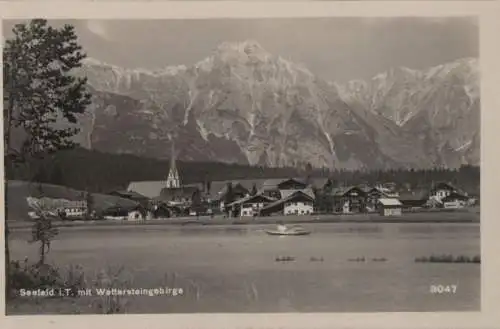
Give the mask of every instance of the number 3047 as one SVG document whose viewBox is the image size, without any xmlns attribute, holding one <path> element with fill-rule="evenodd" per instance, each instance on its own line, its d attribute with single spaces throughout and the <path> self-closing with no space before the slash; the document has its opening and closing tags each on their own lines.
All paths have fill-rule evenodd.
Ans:
<svg viewBox="0 0 500 329">
<path fill-rule="evenodd" d="M 430 292 L 434 294 L 452 294 L 456 293 L 457 289 L 457 285 L 431 285 L 430 288 Z"/>
</svg>

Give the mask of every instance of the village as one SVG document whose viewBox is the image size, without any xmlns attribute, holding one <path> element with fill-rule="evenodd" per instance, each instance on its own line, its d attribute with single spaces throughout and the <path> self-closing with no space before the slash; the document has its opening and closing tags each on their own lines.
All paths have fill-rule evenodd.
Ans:
<svg viewBox="0 0 500 329">
<path fill-rule="evenodd" d="M 131 201 L 126 204 L 112 204 L 98 211 L 89 209 L 86 199 L 66 203 L 58 210 L 65 220 L 91 219 L 96 220 L 120 220 L 141 221 L 171 218 L 255 218 L 274 216 L 309 216 L 329 214 L 345 215 L 354 214 L 376 214 L 389 217 L 402 216 L 407 212 L 417 212 L 431 209 L 444 210 L 461 209 L 477 205 L 478 199 L 448 182 L 437 182 L 425 189 L 398 189 L 394 183 L 387 182 L 371 186 L 366 185 L 341 186 L 331 178 L 303 177 L 290 177 L 267 179 L 249 179 L 234 181 L 217 181 L 192 184 L 183 184 L 174 157 L 172 157 L 167 179 L 160 181 L 130 181 L 127 190 L 108 191 L 108 195 Z"/>
</svg>

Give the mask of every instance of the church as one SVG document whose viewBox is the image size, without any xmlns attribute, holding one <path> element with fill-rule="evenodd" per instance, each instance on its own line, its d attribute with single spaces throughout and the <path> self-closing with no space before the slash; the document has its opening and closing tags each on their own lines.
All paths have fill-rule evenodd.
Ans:
<svg viewBox="0 0 500 329">
<path fill-rule="evenodd" d="M 176 163 L 175 147 L 173 142 L 172 144 L 171 156 L 170 162 L 170 166 L 167 178 L 165 182 L 165 186 L 161 189 L 158 200 L 159 199 L 162 201 L 166 202 L 171 205 L 182 206 L 187 206 L 193 203 L 193 199 L 197 197 L 196 195 L 201 198 L 201 189 L 199 184 L 183 185 L 180 176 Z"/>
<path fill-rule="evenodd" d="M 166 179 L 158 181 L 134 181 L 130 182 L 127 191 L 132 191 L 140 194 L 150 199 L 161 201 L 171 204 L 186 205 L 190 204 L 195 193 L 199 193 L 201 190 L 201 184 L 193 184 L 187 185 L 183 184 L 180 173 L 177 167 L 176 161 L 175 146 L 172 144 L 170 160 L 170 167 L 166 176 Z"/>
<path fill-rule="evenodd" d="M 172 147 L 170 161 L 170 167 L 166 182 L 166 186 L 164 186 L 168 189 L 176 189 L 181 187 L 180 175 L 177 169 L 176 162 L 175 148 L 174 143 L 172 143 Z"/>
</svg>

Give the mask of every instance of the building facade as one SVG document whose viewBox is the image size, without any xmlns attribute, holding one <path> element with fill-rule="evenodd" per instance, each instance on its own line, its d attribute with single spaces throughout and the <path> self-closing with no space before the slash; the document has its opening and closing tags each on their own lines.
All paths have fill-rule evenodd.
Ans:
<svg viewBox="0 0 500 329">
<path fill-rule="evenodd" d="M 261 194 L 258 194 L 253 196 L 248 196 L 233 202 L 227 205 L 228 209 L 230 209 L 231 213 L 237 215 L 241 217 L 251 217 L 258 216 L 263 208 L 267 205 L 271 203 L 273 200 L 266 196 Z"/>
<path fill-rule="evenodd" d="M 402 204 L 398 199 L 392 198 L 380 198 L 377 202 L 377 207 L 381 216 L 401 216 L 402 214 L 402 209 L 403 205 Z"/>
<path fill-rule="evenodd" d="M 288 201 L 284 204 L 284 215 L 303 215 L 312 214 L 314 211 L 314 205 L 313 201 L 307 198 L 302 198 L 304 199 L 295 199 Z"/>
<path fill-rule="evenodd" d="M 367 193 L 361 188 L 356 186 L 351 186 L 353 187 L 339 188 L 335 189 L 332 194 L 334 206 L 334 211 L 338 213 L 362 213 L 366 212 Z"/>
<path fill-rule="evenodd" d="M 275 201 L 267 205 L 261 210 L 261 214 L 267 216 L 272 214 L 293 215 L 303 215 L 310 214 L 314 212 L 314 195 L 307 189 L 303 190 L 294 190 L 289 194 L 285 196 L 282 190 L 283 198 Z"/>
<path fill-rule="evenodd" d="M 467 206 L 469 202 L 469 198 L 468 197 L 461 194 L 460 193 L 452 192 L 441 200 L 443 205 L 443 208 L 450 209 L 456 209 L 463 208 Z"/>
<path fill-rule="evenodd" d="M 368 212 L 375 212 L 377 208 L 377 204 L 380 199 L 383 198 L 387 198 L 389 197 L 389 193 L 380 187 L 370 187 L 372 188 L 368 188 L 364 189 L 366 196 L 365 205 L 367 213 Z"/>
</svg>

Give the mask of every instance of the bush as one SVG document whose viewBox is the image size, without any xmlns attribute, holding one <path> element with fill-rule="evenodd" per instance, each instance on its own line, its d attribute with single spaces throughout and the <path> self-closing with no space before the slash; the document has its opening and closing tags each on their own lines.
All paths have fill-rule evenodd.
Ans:
<svg viewBox="0 0 500 329">
<path fill-rule="evenodd" d="M 77 296 L 77 292 L 85 286 L 85 276 L 81 266 L 70 266 L 66 273 L 61 273 L 60 269 L 52 265 L 39 263 L 30 264 L 26 258 L 23 262 L 19 261 L 11 261 L 9 269 L 10 271 L 10 287 L 6 288 L 14 292 L 11 296 L 17 296 L 20 289 L 26 289 L 30 290 L 41 289 L 71 289 L 71 296 Z"/>
<path fill-rule="evenodd" d="M 54 287 L 60 280 L 60 276 L 58 270 L 50 265 L 37 263 L 35 264 L 29 264 L 26 258 L 24 262 L 18 261 L 11 261 L 10 268 L 9 266 L 11 282 L 10 280 L 11 287 L 8 288 L 15 290 L 24 289 L 42 289 Z"/>
<path fill-rule="evenodd" d="M 132 279 L 124 277 L 123 267 L 115 271 L 111 269 L 103 270 L 96 274 L 90 281 L 80 265 L 73 266 L 72 264 L 65 272 L 51 265 L 38 263 L 30 264 L 26 258 L 24 262 L 20 261 L 12 261 L 10 269 L 11 279 L 11 284 L 9 288 L 13 293 L 9 295 L 13 298 L 19 295 L 19 289 L 33 290 L 42 289 L 61 289 L 65 290 L 70 289 L 68 297 L 73 298 L 80 297 L 78 290 L 92 289 L 108 289 L 119 288 L 123 289 L 131 286 Z M 118 295 L 103 295 L 94 297 L 89 305 L 96 313 L 108 314 L 125 313 L 128 305 L 128 299 Z M 19 299 L 19 301 L 24 303 L 26 299 Z M 53 297 L 56 298 L 66 298 L 64 297 Z"/>
</svg>

